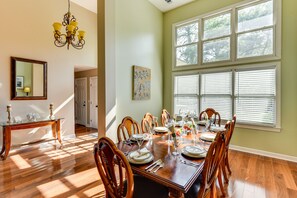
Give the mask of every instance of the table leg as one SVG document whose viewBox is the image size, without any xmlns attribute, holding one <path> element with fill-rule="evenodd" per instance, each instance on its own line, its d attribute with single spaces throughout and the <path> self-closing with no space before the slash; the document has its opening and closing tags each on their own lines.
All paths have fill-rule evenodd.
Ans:
<svg viewBox="0 0 297 198">
<path fill-rule="evenodd" d="M 2 148 L 0 154 L 1 157 L 3 153 L 4 153 L 5 149 L 5 127 L 3 127 L 2 136 L 3 140 L 2 138 Z"/>
<path fill-rule="evenodd" d="M 175 189 L 169 188 L 169 198 L 179 198 L 183 197 L 183 193 Z"/>
<path fill-rule="evenodd" d="M 56 122 L 57 137 L 59 142 L 60 142 L 61 146 L 62 145 L 61 134 L 61 129 L 60 120 L 59 118 Z"/>
<path fill-rule="evenodd" d="M 7 157 L 9 153 L 11 145 L 11 128 L 9 127 L 5 127 L 4 131 L 3 131 L 5 134 L 5 152 L 3 157 L 3 155 L 1 156 L 4 161 Z"/>
<path fill-rule="evenodd" d="M 56 127 L 56 122 L 53 122 L 52 126 L 51 124 L 52 130 L 52 134 L 54 139 L 56 140 L 57 139 L 56 134 L 57 134 L 56 130 L 57 132 Z"/>
</svg>

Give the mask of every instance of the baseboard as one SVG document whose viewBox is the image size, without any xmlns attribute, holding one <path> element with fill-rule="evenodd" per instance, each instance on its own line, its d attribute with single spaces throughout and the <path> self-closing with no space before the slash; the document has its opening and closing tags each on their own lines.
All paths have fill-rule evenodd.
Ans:
<svg viewBox="0 0 297 198">
<path fill-rule="evenodd" d="M 248 153 L 255 154 L 268 157 L 284 160 L 293 162 L 297 163 L 297 157 L 277 153 L 269 152 L 261 150 L 260 150 L 244 147 L 234 145 L 230 145 L 230 149 L 234 150 Z"/>
</svg>

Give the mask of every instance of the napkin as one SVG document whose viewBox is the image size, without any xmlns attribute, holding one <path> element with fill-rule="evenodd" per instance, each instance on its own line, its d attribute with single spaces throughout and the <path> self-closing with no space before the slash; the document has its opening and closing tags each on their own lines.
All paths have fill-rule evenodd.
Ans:
<svg viewBox="0 0 297 198">
<path fill-rule="evenodd" d="M 195 155 L 199 155 L 200 154 L 205 153 L 205 150 L 199 146 L 186 146 L 185 149 L 188 153 Z"/>
<path fill-rule="evenodd" d="M 135 160 L 138 161 L 142 161 L 150 157 L 150 152 L 147 148 L 143 148 L 139 151 L 135 151 L 130 154 L 130 157 Z"/>
</svg>

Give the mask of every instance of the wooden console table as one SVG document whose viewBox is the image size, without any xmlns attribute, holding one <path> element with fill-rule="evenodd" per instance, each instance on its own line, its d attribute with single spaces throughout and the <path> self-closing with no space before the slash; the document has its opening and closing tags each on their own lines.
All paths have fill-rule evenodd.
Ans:
<svg viewBox="0 0 297 198">
<path fill-rule="evenodd" d="M 4 160 L 6 159 L 9 153 L 11 145 L 11 132 L 12 130 L 16 130 L 34 128 L 41 127 L 49 125 L 51 125 L 52 129 L 52 133 L 53 137 L 59 141 L 62 146 L 62 144 L 60 132 L 61 128 L 60 123 L 61 118 L 60 118 L 52 120 L 48 119 L 46 120 L 30 121 L 19 123 L 0 123 L 0 127 L 1 125 L 3 129 L 3 139 L 2 148 L 0 154 L 1 158 Z"/>
</svg>

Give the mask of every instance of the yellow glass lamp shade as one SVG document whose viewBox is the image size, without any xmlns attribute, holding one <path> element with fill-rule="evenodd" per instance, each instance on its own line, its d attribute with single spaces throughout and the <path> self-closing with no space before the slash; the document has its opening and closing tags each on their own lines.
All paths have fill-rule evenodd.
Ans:
<svg viewBox="0 0 297 198">
<path fill-rule="evenodd" d="M 72 33 L 75 27 L 72 25 L 68 25 L 67 28 L 68 31 Z"/>
<path fill-rule="evenodd" d="M 55 31 L 59 31 L 60 32 L 62 25 L 61 23 L 57 22 L 56 21 L 53 25 Z"/>
<path fill-rule="evenodd" d="M 71 21 L 70 24 L 71 25 L 75 27 L 77 27 L 78 23 L 79 22 L 73 21 Z"/>
<path fill-rule="evenodd" d="M 80 30 L 79 32 L 78 30 L 78 38 L 79 40 L 84 38 L 85 34 L 85 31 Z"/>
<path fill-rule="evenodd" d="M 27 97 L 30 91 L 31 91 L 30 88 L 31 87 L 24 87 L 24 90 L 23 90 L 27 95 Z"/>
</svg>

